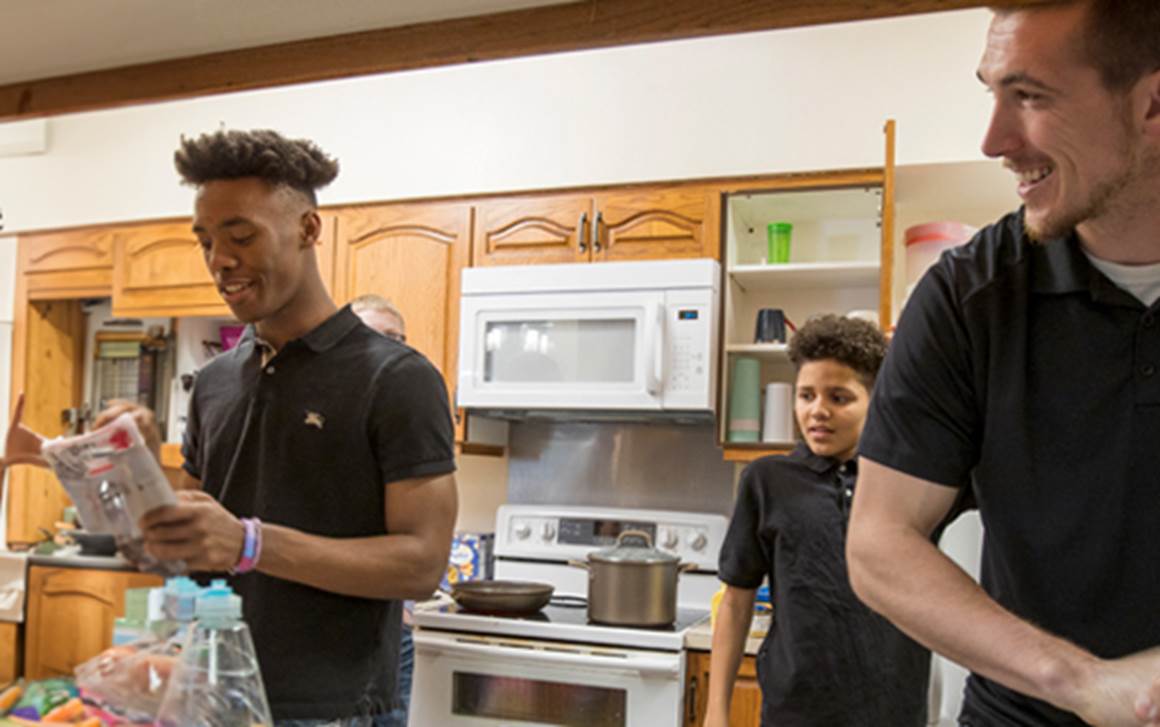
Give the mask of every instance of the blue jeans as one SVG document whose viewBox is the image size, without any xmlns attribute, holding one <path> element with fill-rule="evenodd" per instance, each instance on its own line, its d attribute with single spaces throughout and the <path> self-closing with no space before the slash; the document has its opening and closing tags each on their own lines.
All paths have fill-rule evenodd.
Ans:
<svg viewBox="0 0 1160 727">
<path fill-rule="evenodd" d="M 382 723 L 382 727 L 407 727 L 409 706 L 411 700 L 414 660 L 414 649 L 411 626 L 404 623 L 401 627 L 399 654 L 399 668 L 397 678 L 397 695 L 399 707 L 386 716 L 386 721 Z M 375 727 L 381 727 L 377 723 Z"/>
<path fill-rule="evenodd" d="M 400 706 L 388 714 L 379 715 L 372 718 L 364 717 L 335 720 L 284 720 L 276 722 L 275 727 L 407 727 L 407 717 L 410 700 L 414 659 L 414 651 L 411 626 L 404 624 L 400 636 L 399 659 L 399 669 L 397 679 L 397 695 Z"/>
</svg>

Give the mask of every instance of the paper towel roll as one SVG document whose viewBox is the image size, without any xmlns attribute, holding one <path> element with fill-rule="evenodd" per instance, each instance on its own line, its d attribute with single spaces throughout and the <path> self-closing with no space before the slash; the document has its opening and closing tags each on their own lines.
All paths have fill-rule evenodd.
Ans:
<svg viewBox="0 0 1160 727">
<path fill-rule="evenodd" d="M 768 383 L 765 392 L 765 405 L 762 430 L 762 442 L 794 442 L 793 409 L 793 387 L 790 383 L 778 382 Z"/>
</svg>

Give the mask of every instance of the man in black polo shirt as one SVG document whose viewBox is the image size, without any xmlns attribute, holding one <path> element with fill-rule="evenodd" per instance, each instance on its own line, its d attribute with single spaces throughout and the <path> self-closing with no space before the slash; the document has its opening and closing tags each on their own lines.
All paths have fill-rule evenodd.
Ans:
<svg viewBox="0 0 1160 727">
<path fill-rule="evenodd" d="M 183 141 L 175 159 L 182 178 L 197 189 L 193 227 L 220 293 L 236 317 L 249 324 L 238 346 L 203 367 L 194 386 L 183 450 L 185 491 L 176 507 L 160 508 L 143 518 L 149 552 L 161 559 L 186 561 L 193 570 L 233 572 L 232 585 L 242 595 L 245 619 L 251 627 L 274 717 L 281 724 L 318 724 L 338 718 L 345 724 L 382 724 L 395 702 L 401 599 L 426 597 L 436 588 L 447 559 L 457 507 L 449 404 L 440 374 L 417 352 L 362 325 L 349 308 L 337 309 L 323 286 L 314 251 L 321 227 L 314 190 L 334 179 L 338 165 L 310 142 L 286 140 L 274 132 L 222 132 Z"/>
<path fill-rule="evenodd" d="M 1160 6 L 1155 0 L 1094 0 L 996 14 L 978 74 L 996 100 L 983 150 L 1015 171 L 1024 206 L 941 259 L 919 284 L 905 310 L 875 392 L 860 450 L 862 456 L 848 543 L 849 572 L 857 594 L 917 639 L 971 669 L 961 719 L 963 725 L 1160 725 L 1160 374 Z M 950 507 L 959 484 L 972 481 L 985 529 L 982 589 L 930 545 L 926 535 Z"/>
</svg>

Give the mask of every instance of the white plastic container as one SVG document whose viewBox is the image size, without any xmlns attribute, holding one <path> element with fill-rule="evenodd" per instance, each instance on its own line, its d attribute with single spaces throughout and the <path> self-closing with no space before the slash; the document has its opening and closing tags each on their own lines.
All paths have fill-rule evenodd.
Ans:
<svg viewBox="0 0 1160 727">
<path fill-rule="evenodd" d="M 976 228 L 959 222 L 944 221 L 921 224 L 909 227 L 905 232 L 906 266 L 907 292 L 909 292 L 930 266 L 934 264 L 944 251 L 965 243 L 977 232 Z"/>
</svg>

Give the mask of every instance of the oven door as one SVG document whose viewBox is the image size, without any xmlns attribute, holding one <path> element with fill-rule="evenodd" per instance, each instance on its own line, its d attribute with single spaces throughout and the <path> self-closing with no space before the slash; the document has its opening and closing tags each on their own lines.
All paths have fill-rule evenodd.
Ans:
<svg viewBox="0 0 1160 727">
<path fill-rule="evenodd" d="M 663 290 L 628 292 L 597 292 L 466 295 L 462 298 L 460 322 L 461 329 L 457 405 L 466 407 L 504 409 L 585 409 L 589 410 L 654 409 L 662 408 L 665 322 Z"/>
<path fill-rule="evenodd" d="M 533 641 L 415 629 L 415 671 L 410 711 L 412 724 L 453 727 L 471 725 L 542 725 L 589 727 L 677 727 L 681 725 L 685 652 L 643 651 L 554 642 Z"/>
</svg>

